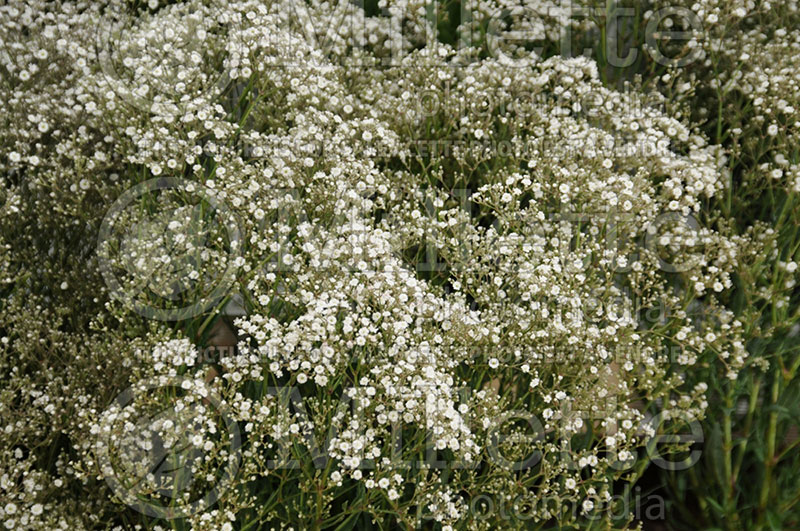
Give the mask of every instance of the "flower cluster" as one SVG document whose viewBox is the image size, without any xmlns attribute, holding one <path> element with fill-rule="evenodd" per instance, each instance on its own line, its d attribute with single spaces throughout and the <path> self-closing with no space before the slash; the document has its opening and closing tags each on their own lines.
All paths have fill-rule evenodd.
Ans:
<svg viewBox="0 0 800 531">
<path fill-rule="evenodd" d="M 508 2 L 480 2 L 457 32 L 475 34 L 497 22 L 487 40 L 429 41 L 438 24 L 429 2 L 380 0 L 375 13 L 347 2 L 234 0 L 150 3 L 12 0 L 0 8 L 3 121 L 0 127 L 0 288 L 6 301 L 0 307 L 0 448 L 0 519 L 7 529 L 77 529 L 142 520 L 139 528 L 153 528 L 147 517 L 182 517 L 192 529 L 333 527 L 356 518 L 414 527 L 422 517 L 448 527 L 489 528 L 498 522 L 473 517 L 469 498 L 484 491 L 519 501 L 555 497 L 559 504 L 531 504 L 530 520 L 570 525 L 609 504 L 617 480 L 640 475 L 653 440 L 705 415 L 708 385 L 689 376 L 696 367 L 712 365 L 732 381 L 749 362 L 742 322 L 722 304 L 741 262 L 752 262 L 774 242 L 760 227 L 739 234 L 703 208 L 731 191 L 731 156 L 682 106 L 677 110 L 636 90 L 614 90 L 592 58 L 547 56 L 522 45 L 494 50 L 493 30 L 534 31 L 538 40 L 557 41 L 564 26 L 590 33 L 590 21 L 565 21 L 570 8 L 542 1 L 532 19 Z M 719 82 L 742 91 L 761 114 L 755 125 L 790 146 L 795 130 L 798 41 L 777 29 L 771 36 L 744 33 L 741 53 L 759 61 Z M 762 172 L 800 187 L 797 158 L 774 145 Z M 219 329 L 227 330 L 234 353 L 213 364 L 197 362 Z M 753 6 L 695 8 L 709 25 Z M 792 289 L 797 263 L 785 258 L 784 289 Z M 704 84 L 689 68 L 679 83 Z M 452 147 L 442 154 L 425 148 L 438 142 Z M 176 465 L 150 467 L 154 455 Z M 128 397 L 123 389 L 159 392 Z"/>
</svg>

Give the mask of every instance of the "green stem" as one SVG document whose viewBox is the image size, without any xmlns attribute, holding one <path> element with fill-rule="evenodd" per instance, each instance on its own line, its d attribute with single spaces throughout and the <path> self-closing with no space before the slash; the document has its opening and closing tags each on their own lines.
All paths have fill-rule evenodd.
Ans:
<svg viewBox="0 0 800 531">
<path fill-rule="evenodd" d="M 727 412 L 724 416 L 723 420 L 724 440 L 723 448 L 724 460 L 724 477 L 725 483 L 724 487 L 725 495 L 725 511 L 730 515 L 735 517 L 736 512 L 735 507 L 731 507 L 733 496 L 732 452 L 733 448 L 732 439 L 733 392 L 733 385 L 730 385 L 726 398 L 726 406 Z"/>
<path fill-rule="evenodd" d="M 744 435 L 739 450 L 733 472 L 733 481 L 735 482 L 738 478 L 744 458 L 752 427 L 752 424 L 760 390 L 761 384 L 761 379 L 757 378 L 753 383 L 750 394 L 747 414 L 744 427 Z"/>
<path fill-rule="evenodd" d="M 772 471 L 775 465 L 776 438 L 777 432 L 777 420 L 778 412 L 773 408 L 769 415 L 767 437 L 766 436 L 767 452 L 765 458 L 765 468 L 764 475 L 761 487 L 759 503 L 759 524 L 763 524 L 766 508 L 771 496 Z M 780 390 L 780 383 L 781 375 L 779 371 L 775 369 L 772 384 L 770 402 L 773 407 L 777 404 Z"/>
</svg>

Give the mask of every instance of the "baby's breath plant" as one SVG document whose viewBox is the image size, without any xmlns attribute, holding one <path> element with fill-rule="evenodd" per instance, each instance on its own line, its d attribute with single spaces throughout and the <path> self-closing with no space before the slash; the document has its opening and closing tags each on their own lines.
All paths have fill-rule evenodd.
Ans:
<svg viewBox="0 0 800 531">
<path fill-rule="evenodd" d="M 719 374 L 720 364 L 702 361 L 689 378 L 708 383 L 711 411 L 703 425 L 711 437 L 704 442 L 700 468 L 663 473 L 671 501 L 671 523 L 675 528 L 718 527 L 733 529 L 754 527 L 792 528 L 797 522 L 796 401 L 797 371 L 795 278 L 797 253 L 796 184 L 797 141 L 796 134 L 797 43 L 790 28 L 797 25 L 796 2 L 710 2 L 582 3 L 571 14 L 589 14 L 590 28 L 569 33 L 579 48 L 591 49 L 607 84 L 632 80 L 666 96 L 665 104 L 677 116 L 687 117 L 726 151 L 730 185 L 704 208 L 708 223 L 727 233 L 740 233 L 756 244 L 742 248 L 733 278 L 734 288 L 720 299 L 743 324 L 752 367 L 734 381 Z M 709 300 L 702 297 L 702 318 L 716 318 L 716 311 L 708 311 Z M 532 9 L 523 11 L 530 21 L 542 20 Z M 663 32 L 686 31 L 675 40 Z"/>
<path fill-rule="evenodd" d="M 779 464 L 796 468 L 796 443 L 784 442 L 795 408 L 797 359 L 790 344 L 796 330 L 797 193 L 793 42 L 766 14 L 763 27 L 746 19 L 755 6 L 687 6 L 712 27 L 694 68 L 643 60 L 621 67 L 609 55 L 562 57 L 557 48 L 605 35 L 611 4 L 576 22 L 569 7 L 544 2 L 528 9 L 487 1 L 466 12 L 458 2 L 307 2 L 254 0 L 165 2 L 12 0 L 0 8 L 2 82 L 0 264 L 0 397 L 0 519 L 7 529 L 358 529 L 623 528 L 642 518 L 625 496 L 649 468 L 660 467 L 673 495 L 670 512 L 703 525 L 791 525 L 798 492 Z M 756 62 L 741 67 L 717 24 L 721 17 L 751 27 L 735 41 Z M 634 44 L 654 10 L 636 10 L 624 28 Z M 696 466 L 694 439 L 673 437 L 701 425 L 708 455 Z M 498 36 L 504 30 L 536 32 L 524 43 L 510 44 Z M 686 481 L 700 493 L 696 507 L 686 500 Z M 768 192 L 769 202 L 759 208 L 752 190 Z M 751 469 L 762 490 L 744 490 Z"/>
<path fill-rule="evenodd" d="M 710 436 L 701 470 L 691 470 L 687 479 L 671 474 L 667 481 L 672 491 L 693 490 L 708 493 L 692 501 L 684 494 L 676 505 L 684 521 L 697 521 L 700 513 L 705 525 L 734 529 L 745 527 L 782 529 L 798 525 L 797 430 L 798 355 L 796 345 L 798 314 L 795 273 L 798 259 L 798 213 L 796 168 L 798 162 L 797 81 L 797 44 L 788 28 L 797 26 L 797 5 L 791 2 L 778 5 L 763 2 L 728 10 L 706 7 L 706 16 L 718 16 L 706 62 L 713 68 L 701 81 L 702 95 L 711 110 L 708 129 L 730 154 L 731 182 L 730 192 L 711 205 L 732 222 L 737 232 L 752 231 L 763 249 L 740 263 L 735 278 L 735 288 L 725 303 L 742 318 L 746 332 L 745 338 L 754 360 L 764 360 L 761 369 L 748 370 L 738 381 L 710 385 L 715 397 L 710 418 L 719 421 L 707 423 Z"/>
</svg>

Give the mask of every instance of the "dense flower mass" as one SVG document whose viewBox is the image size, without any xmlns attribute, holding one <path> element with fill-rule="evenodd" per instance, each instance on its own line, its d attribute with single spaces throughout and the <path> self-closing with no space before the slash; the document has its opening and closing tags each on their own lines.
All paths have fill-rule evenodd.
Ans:
<svg viewBox="0 0 800 531">
<path fill-rule="evenodd" d="M 452 39 L 435 36 L 454 11 L 427 1 L 346 2 L 263 0 L 160 2 L 11 0 L 0 7 L 0 92 L 4 106 L 0 129 L 0 375 L 0 520 L 7 529 L 166 528 L 177 517 L 187 529 L 353 528 L 357 525 L 485 529 L 504 527 L 504 513 L 476 514 L 479 495 L 507 507 L 532 525 L 576 525 L 601 519 L 609 526 L 624 526 L 635 517 L 613 505 L 621 481 L 635 482 L 653 460 L 675 468 L 692 444 L 674 436 L 706 417 L 710 386 L 768 369 L 768 360 L 747 351 L 752 327 L 728 303 L 745 266 L 776 262 L 774 281 L 758 287 L 758 298 L 791 308 L 797 259 L 779 252 L 777 232 L 760 222 L 747 227 L 709 204 L 734 205 L 733 183 L 748 179 L 798 193 L 798 41 L 790 30 L 752 23 L 755 10 L 771 21 L 767 3 L 706 1 L 684 6 L 705 28 L 680 53 L 697 57 L 684 67 L 666 65 L 650 86 L 635 76 L 615 86 L 595 58 L 549 53 L 564 38 L 591 41 L 598 20 L 570 16 L 576 6 L 553 2 L 482 1 L 452 24 Z M 721 124 L 726 106 L 755 109 L 747 123 Z M 499 37 L 504 30 L 526 34 L 538 47 Z M 725 34 L 722 21 L 744 25 L 733 38 Z M 719 96 L 719 109 L 704 107 L 707 92 Z M 661 6 L 658 1 L 641 21 L 645 27 Z M 743 177 L 737 166 L 746 159 L 754 170 Z"/>
</svg>

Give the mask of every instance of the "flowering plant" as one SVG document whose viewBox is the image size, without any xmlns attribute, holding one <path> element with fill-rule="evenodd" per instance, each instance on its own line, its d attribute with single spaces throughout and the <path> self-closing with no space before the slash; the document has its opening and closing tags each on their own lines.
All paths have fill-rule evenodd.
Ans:
<svg viewBox="0 0 800 531">
<path fill-rule="evenodd" d="M 587 40 L 597 25 L 569 20 L 565 6 L 542 3 L 529 10 L 486 1 L 455 21 L 449 3 L 384 1 L 368 5 L 315 1 L 62 2 L 12 0 L 0 8 L 2 84 L 0 262 L 1 461 L 0 517 L 8 529 L 70 529 L 120 526 L 141 529 L 379 528 L 622 527 L 642 518 L 622 496 L 653 466 L 675 473 L 695 464 L 712 386 L 733 386 L 769 368 L 768 358 L 747 351 L 753 324 L 731 300 L 745 268 L 765 267 L 761 253 L 770 252 L 784 286 L 757 295 L 797 317 L 792 297 L 797 246 L 777 257 L 780 233 L 765 231 L 762 219 L 738 228 L 733 218 L 736 180 L 776 183 L 791 197 L 798 187 L 793 68 L 785 29 L 766 37 L 756 28 L 741 37 L 745 53 L 762 61 L 739 70 L 715 24 L 721 15 L 741 19 L 752 6 L 685 8 L 713 27 L 697 56 L 721 68 L 714 76 L 695 66 L 665 66 L 650 87 L 639 76 L 615 87 L 602 60 L 550 54 L 563 26 Z M 737 84 L 743 93 L 718 102 L 759 109 L 754 123 L 729 123 L 692 108 L 706 92 L 733 93 Z M 743 127 L 761 128 L 784 143 L 762 152 L 746 138 Z M 502 28 L 535 33 L 527 43 L 510 45 L 497 35 Z"/>
</svg>

